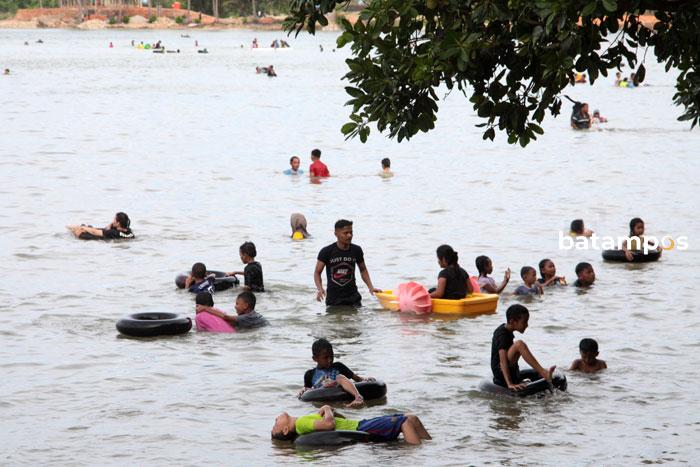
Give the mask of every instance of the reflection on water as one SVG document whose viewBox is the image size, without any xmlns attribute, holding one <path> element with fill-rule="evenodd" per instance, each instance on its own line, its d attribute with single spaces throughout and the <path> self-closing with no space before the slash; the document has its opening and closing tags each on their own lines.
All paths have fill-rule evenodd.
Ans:
<svg viewBox="0 0 700 467">
<path fill-rule="evenodd" d="M 257 465 L 312 463 L 375 464 L 562 464 L 585 458 L 607 465 L 659 462 L 678 464 L 698 458 L 697 388 L 686 383 L 697 371 L 691 353 L 697 349 L 697 251 L 700 135 L 675 120 L 681 111 L 671 105 L 674 76 L 647 62 L 650 87 L 622 91 L 603 81 L 566 90 L 575 99 L 588 102 L 611 120 L 600 131 L 572 132 L 565 117 L 545 121 L 546 134 L 527 149 L 482 141 L 474 112 L 456 95 L 442 103 L 436 130 L 400 145 L 374 133 L 367 145 L 345 140 L 338 130 L 347 119 L 343 82 L 345 50 L 332 53 L 335 34 L 301 35 L 285 54 L 257 54 L 239 46 L 253 40 L 270 41 L 280 33 L 255 31 L 192 32 L 192 39 L 181 38 L 178 31 L 0 31 L 0 55 L 13 74 L 0 79 L 1 132 L 0 159 L 0 257 L 6 273 L 1 285 L 0 410 L 5 464 L 56 464 Z M 351 219 L 374 284 L 386 290 L 411 279 L 430 286 L 437 279 L 436 246 L 448 242 L 458 251 L 461 265 L 473 275 L 476 255 L 491 256 L 497 281 L 508 266 L 514 273 L 495 314 L 465 320 L 382 311 L 362 284 L 363 308 L 327 311 L 315 298 L 313 272 L 319 250 L 333 241 L 333 223 L 340 218 Z M 271 444 L 269 433 L 275 416 L 283 410 L 299 416 L 316 408 L 297 399 L 304 371 L 314 366 L 310 344 L 322 335 L 333 341 L 336 358 L 358 373 L 386 381 L 387 399 L 362 409 L 341 409 L 351 419 L 411 411 L 419 415 L 435 439 L 416 449 L 402 444 L 349 446 L 337 450 L 303 452 Z M 570 392 L 535 400 L 497 400 L 476 390 L 479 380 L 489 376 L 490 340 L 521 281 L 517 271 L 548 256 L 571 284 L 577 262 L 592 262 L 598 279 L 591 289 L 564 288 L 524 301 L 531 311 L 530 325 L 523 337 L 541 362 L 564 369 L 577 357 L 580 338 L 595 337 L 610 370 L 594 377 L 568 374 Z M 131 312 L 164 311 L 194 316 L 193 296 L 174 287 L 173 277 L 199 260 L 214 269 L 240 269 L 238 246 L 245 241 L 255 241 L 269 291 L 258 295 L 257 309 L 272 323 L 266 328 L 233 335 L 190 334 L 156 339 L 123 338 L 116 333 L 115 321 Z M 624 235 L 631 216 L 643 217 L 649 235 L 689 235 L 690 250 L 666 252 L 659 263 L 626 265 L 602 262 L 599 251 L 557 250 L 557 233 L 579 217 L 600 235 Z M 137 239 L 127 243 L 79 242 L 63 229 L 67 223 L 107 223 L 118 209 L 129 213 Z M 314 147 L 320 148 L 333 176 L 318 183 L 282 175 L 291 155 L 299 155 L 305 170 Z M 302 211 L 314 236 L 300 243 L 289 240 L 289 214 Z M 182 54 L 158 55 L 130 48 L 130 40 L 162 41 Z M 215 305 L 232 313 L 237 289 L 216 294 Z M 390 157 L 395 175 L 389 182 L 377 176 L 382 157 Z M 253 68 L 274 63 L 277 79 L 260 81 Z M 212 53 L 196 54 L 192 41 L 196 39 Z M 41 37 L 45 44 L 24 47 Z"/>
</svg>

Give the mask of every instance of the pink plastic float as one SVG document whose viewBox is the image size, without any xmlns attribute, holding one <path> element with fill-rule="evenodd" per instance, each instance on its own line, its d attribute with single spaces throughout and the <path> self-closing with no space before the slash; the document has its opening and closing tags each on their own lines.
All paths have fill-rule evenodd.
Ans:
<svg viewBox="0 0 700 467">
<path fill-rule="evenodd" d="M 201 312 L 196 315 L 195 319 L 198 332 L 202 331 L 226 333 L 234 333 L 237 331 L 231 325 L 221 318 L 218 317 L 207 312 Z"/>
<path fill-rule="evenodd" d="M 401 312 L 412 311 L 421 314 L 430 313 L 432 309 L 432 304 L 429 292 L 421 285 L 415 282 L 399 284 L 397 296 L 399 303 L 399 308 Z"/>
<path fill-rule="evenodd" d="M 472 293 L 481 293 L 480 287 L 478 283 L 478 278 L 474 276 L 472 276 L 471 275 L 470 280 L 472 287 Z"/>
</svg>

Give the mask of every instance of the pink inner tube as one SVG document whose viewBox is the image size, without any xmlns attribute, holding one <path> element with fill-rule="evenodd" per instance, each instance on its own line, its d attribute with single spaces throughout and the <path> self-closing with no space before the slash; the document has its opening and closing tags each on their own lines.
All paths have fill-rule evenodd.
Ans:
<svg viewBox="0 0 700 467">
<path fill-rule="evenodd" d="M 196 315 L 195 319 L 197 330 L 200 331 L 226 333 L 234 333 L 237 331 L 231 325 L 221 318 L 207 312 L 201 312 Z"/>
</svg>

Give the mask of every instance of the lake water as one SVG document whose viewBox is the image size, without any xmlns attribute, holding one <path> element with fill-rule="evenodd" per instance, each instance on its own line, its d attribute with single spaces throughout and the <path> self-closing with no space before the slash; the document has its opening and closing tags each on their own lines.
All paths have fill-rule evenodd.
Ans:
<svg viewBox="0 0 700 467">
<path fill-rule="evenodd" d="M 457 92 L 442 103 L 436 130 L 400 145 L 373 132 L 367 144 L 345 140 L 338 130 L 348 117 L 342 80 L 346 50 L 333 52 L 335 33 L 292 39 L 292 51 L 251 51 L 246 47 L 255 36 L 265 46 L 282 33 L 249 31 L 191 32 L 192 39 L 180 38 L 181 31 L 0 31 L 0 66 L 13 72 L 0 78 L 0 258 L 6 275 L 0 286 L 0 436 L 3 440 L 1 464 L 263 465 L 308 463 L 350 465 L 581 464 L 698 463 L 700 424 L 695 353 L 700 351 L 698 302 L 700 133 L 675 120 L 681 111 L 671 104 L 676 74 L 647 59 L 647 88 L 614 89 L 611 79 L 566 90 L 611 120 L 599 130 L 577 133 L 569 129 L 567 104 L 559 118 L 545 121 L 546 134 L 526 149 L 507 145 L 501 134 L 495 143 L 482 142 L 475 113 Z M 474 275 L 474 257 L 484 253 L 492 257 L 497 281 L 508 266 L 514 274 L 495 315 L 456 320 L 426 319 L 383 311 L 362 285 L 363 309 L 330 313 L 316 300 L 312 274 L 318 250 L 333 241 L 333 223 L 340 218 L 354 219 L 355 243 L 361 245 L 375 286 L 388 289 L 411 279 L 431 286 L 439 272 L 434 248 L 448 242 L 459 252 L 461 264 Z M 314 410 L 295 398 L 305 370 L 314 366 L 309 346 L 321 335 L 331 340 L 339 360 L 358 372 L 388 382 L 387 403 L 343 412 L 353 419 L 409 410 L 419 415 L 435 439 L 422 445 L 357 445 L 333 451 L 301 452 L 269 442 L 273 418 L 284 409 L 297 416 Z M 549 256 L 571 284 L 578 261 L 591 261 L 597 274 L 596 286 L 584 293 L 565 287 L 530 301 L 530 326 L 523 337 L 543 364 L 565 368 L 577 357 L 580 338 L 595 337 L 610 370 L 592 377 L 568 373 L 569 391 L 539 400 L 501 400 L 477 391 L 478 381 L 489 376 L 490 338 L 514 299 L 520 267 Z M 239 270 L 238 245 L 247 240 L 255 241 L 269 291 L 258 296 L 258 310 L 272 322 L 267 328 L 231 336 L 192 332 L 184 336 L 142 340 L 119 337 L 114 323 L 130 312 L 165 311 L 194 316 L 193 296 L 175 289 L 173 277 L 199 260 L 213 269 Z M 629 218 L 643 217 L 649 235 L 688 236 L 688 251 L 667 251 L 659 263 L 632 265 L 603 263 L 598 251 L 558 250 L 558 233 L 577 217 L 601 235 L 626 235 Z M 106 224 L 119 209 L 129 213 L 137 240 L 125 244 L 74 241 L 63 225 L 75 223 Z M 320 184 L 282 175 L 290 155 L 301 155 L 304 168 L 314 147 L 320 148 L 333 176 Z M 306 214 L 313 239 L 290 242 L 289 214 L 298 211 Z M 129 41 L 162 41 L 183 53 L 160 55 L 132 48 Z M 390 157 L 397 177 L 385 181 L 376 176 L 382 157 Z M 232 313 L 235 292 L 216 294 L 216 305 Z M 253 67 L 274 64 L 279 78 L 256 75 Z M 196 54 L 194 39 L 211 53 Z"/>
</svg>

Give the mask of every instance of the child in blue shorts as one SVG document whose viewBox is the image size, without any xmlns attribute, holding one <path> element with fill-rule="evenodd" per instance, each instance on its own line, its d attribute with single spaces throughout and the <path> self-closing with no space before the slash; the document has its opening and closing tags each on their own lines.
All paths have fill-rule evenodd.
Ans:
<svg viewBox="0 0 700 467">
<path fill-rule="evenodd" d="M 298 436 L 314 432 L 339 430 L 368 432 L 370 441 L 379 442 L 392 441 L 397 439 L 399 434 L 403 433 L 405 441 L 410 444 L 420 444 L 422 440 L 432 439 L 420 420 L 417 416 L 410 414 L 399 414 L 382 416 L 363 420 L 351 420 L 334 413 L 333 409 L 325 404 L 318 412 L 299 417 L 293 417 L 285 412 L 276 417 L 271 433 L 272 439 L 287 441 L 293 440 Z"/>
</svg>

